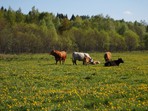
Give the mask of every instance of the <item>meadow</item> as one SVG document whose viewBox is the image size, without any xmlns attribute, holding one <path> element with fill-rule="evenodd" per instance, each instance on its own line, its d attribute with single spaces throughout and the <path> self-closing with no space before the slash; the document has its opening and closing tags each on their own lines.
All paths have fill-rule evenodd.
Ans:
<svg viewBox="0 0 148 111">
<path fill-rule="evenodd" d="M 0 54 L 0 111 L 34 111 L 32 110 L 41 111 L 116 111 L 148 111 L 148 51 L 138 51 L 136 52 L 130 52 L 112 53 L 112 59 L 117 59 L 121 56 L 124 61 L 124 63 L 119 66 L 111 67 L 104 67 L 104 62 L 103 53 L 98 52 L 90 53 L 90 54 L 94 60 L 99 60 L 102 64 L 92 65 L 82 65 L 82 62 L 77 61 L 78 65 L 73 65 L 71 59 L 71 53 L 68 54 L 66 61 L 64 65 L 55 65 L 54 57 L 47 54 L 28 54 L 12 55 L 8 55 Z"/>
</svg>

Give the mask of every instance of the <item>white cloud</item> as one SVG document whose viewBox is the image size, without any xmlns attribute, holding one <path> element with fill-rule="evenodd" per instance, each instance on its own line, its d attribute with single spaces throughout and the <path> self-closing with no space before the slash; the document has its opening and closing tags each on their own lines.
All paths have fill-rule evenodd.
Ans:
<svg viewBox="0 0 148 111">
<path fill-rule="evenodd" d="M 132 15 L 132 12 L 127 10 L 127 11 L 122 12 L 126 15 Z"/>
</svg>

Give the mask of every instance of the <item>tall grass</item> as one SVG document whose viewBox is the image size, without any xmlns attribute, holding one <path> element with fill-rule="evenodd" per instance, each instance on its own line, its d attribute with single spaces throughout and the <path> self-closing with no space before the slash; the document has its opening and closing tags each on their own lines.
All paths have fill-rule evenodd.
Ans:
<svg viewBox="0 0 148 111">
<path fill-rule="evenodd" d="M 148 110 L 148 52 L 126 52 L 122 53 L 112 53 L 113 59 L 117 59 L 121 56 L 125 63 L 120 65 L 119 67 L 104 67 L 104 62 L 103 53 L 90 53 L 94 60 L 98 60 L 102 63 L 98 65 L 82 65 L 82 62 L 77 61 L 78 65 L 72 65 L 71 54 L 69 54 L 64 65 L 55 65 L 54 57 L 50 56 L 47 54 L 33 54 L 11 55 L 0 55 L 0 104 L 0 110 L 4 111 L 7 110 L 23 110 L 21 111 L 44 110 L 60 111 L 67 110 L 87 110 L 85 111 L 94 110 L 131 110 L 144 111 Z"/>
</svg>

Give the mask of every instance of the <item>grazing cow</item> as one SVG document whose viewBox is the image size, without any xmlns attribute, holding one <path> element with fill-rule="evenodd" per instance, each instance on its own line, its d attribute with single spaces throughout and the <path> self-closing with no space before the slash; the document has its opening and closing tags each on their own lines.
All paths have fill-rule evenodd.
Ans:
<svg viewBox="0 0 148 111">
<path fill-rule="evenodd" d="M 111 52 L 105 52 L 104 56 L 105 62 L 111 61 Z"/>
<path fill-rule="evenodd" d="M 89 56 L 84 54 L 84 59 L 83 64 L 87 65 L 88 64 L 93 64 L 94 63 L 93 59 Z"/>
<path fill-rule="evenodd" d="M 93 65 L 100 64 L 100 61 L 94 61 L 92 58 L 88 57 L 85 55 L 84 60 L 84 64 L 92 64 Z"/>
<path fill-rule="evenodd" d="M 72 58 L 73 66 L 74 64 L 77 65 L 76 61 L 78 60 L 79 61 L 83 61 L 83 65 L 89 63 L 92 59 L 88 53 L 77 52 L 73 52 L 72 57 Z"/>
<path fill-rule="evenodd" d="M 65 51 L 52 50 L 50 53 L 50 55 L 54 56 L 55 57 L 56 65 L 58 61 L 59 61 L 61 65 L 61 60 L 63 64 L 64 64 L 67 54 Z"/>
<path fill-rule="evenodd" d="M 120 63 L 124 63 L 125 62 L 121 59 L 123 58 L 118 58 L 118 60 L 109 61 L 104 64 L 106 66 L 119 66 Z"/>
</svg>

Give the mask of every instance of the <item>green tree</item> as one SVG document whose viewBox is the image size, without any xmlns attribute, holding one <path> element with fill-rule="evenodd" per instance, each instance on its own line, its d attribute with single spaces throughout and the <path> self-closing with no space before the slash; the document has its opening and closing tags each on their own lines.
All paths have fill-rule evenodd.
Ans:
<svg viewBox="0 0 148 111">
<path fill-rule="evenodd" d="M 103 26 L 104 28 L 103 23 L 104 18 L 102 14 L 99 15 L 93 16 L 92 16 L 90 20 L 91 24 L 91 27 L 94 29 L 95 28 L 100 31 L 101 30 L 103 30 Z"/>
<path fill-rule="evenodd" d="M 125 43 L 126 43 L 127 50 L 131 51 L 137 49 L 139 46 L 139 36 L 135 33 L 133 31 L 127 30 L 129 31 L 126 31 L 124 35 L 125 39 Z"/>
<path fill-rule="evenodd" d="M 56 30 L 58 31 L 58 30 L 61 25 L 61 23 L 59 17 L 55 17 L 57 18 L 53 19 L 53 22 Z"/>
<path fill-rule="evenodd" d="M 0 53 L 11 53 L 12 51 L 12 33 L 10 27 L 6 27 L 2 30 L 0 30 Z"/>
<path fill-rule="evenodd" d="M 144 37 L 145 49 L 147 49 L 148 51 L 148 33 L 146 33 Z"/>
<path fill-rule="evenodd" d="M 96 40 L 97 44 L 96 45 L 98 46 L 98 50 L 102 51 L 109 50 L 109 40 L 110 42 L 108 34 L 106 31 L 102 30 L 103 31 L 98 32 Z"/>
<path fill-rule="evenodd" d="M 36 23 L 37 24 L 38 23 L 39 13 L 37 8 L 36 10 L 34 5 L 32 8 L 32 9 L 28 14 L 26 19 L 28 23 Z"/>
<path fill-rule="evenodd" d="M 70 21 L 74 21 L 76 17 L 75 16 L 74 14 L 73 14 L 70 19 Z"/>
<path fill-rule="evenodd" d="M 125 50 L 125 42 L 124 37 L 123 37 L 116 32 L 115 31 L 111 31 L 109 32 L 110 42 L 110 50 L 113 51 L 120 51 Z"/>
<path fill-rule="evenodd" d="M 22 12 L 20 7 L 16 12 L 16 22 L 21 23 L 19 22 L 24 22 L 25 18 L 25 17 Z"/>
<path fill-rule="evenodd" d="M 71 20 L 68 19 L 67 15 L 59 14 L 56 16 L 51 13 L 45 12 L 40 12 L 34 6 L 28 14 L 22 14 L 20 7 L 17 11 L 13 11 L 10 6 L 8 10 L 1 6 L 0 13 L 0 53 L 17 53 L 30 52 L 34 53 L 41 52 L 47 52 L 53 48 L 58 49 L 64 49 L 70 51 L 103 51 L 107 50 L 118 51 L 127 49 L 128 50 L 136 50 L 147 49 L 147 37 L 148 27 L 145 21 L 140 22 L 134 21 L 136 22 L 127 22 L 123 20 L 115 20 L 109 17 L 108 15 L 104 17 L 102 14 L 93 16 L 91 17 L 83 15 L 84 16 L 76 16 L 72 15 Z"/>
<path fill-rule="evenodd" d="M 11 26 L 15 24 L 16 18 L 15 12 L 13 11 L 11 7 L 10 6 L 6 14 L 5 15 L 7 20 L 10 24 Z"/>
<path fill-rule="evenodd" d="M 85 51 L 93 51 L 98 50 L 98 45 L 96 40 L 98 32 L 98 31 L 94 29 L 95 30 L 91 29 L 87 29 L 85 34 L 85 38 L 84 43 L 85 41 L 85 45 L 84 48 L 85 46 Z"/>
<path fill-rule="evenodd" d="M 83 22 L 82 18 L 78 16 L 76 16 L 72 22 L 73 22 L 73 27 L 75 27 L 80 28 Z"/>
<path fill-rule="evenodd" d="M 107 15 L 105 19 L 104 17 L 103 25 L 103 29 L 107 31 L 114 30 L 115 30 L 115 27 L 113 19 L 112 19 Z"/>
<path fill-rule="evenodd" d="M 86 30 L 90 28 L 91 28 L 91 21 L 90 23 L 89 19 L 84 19 L 82 23 L 82 27 L 81 28 Z"/>
<path fill-rule="evenodd" d="M 60 25 L 59 30 L 60 34 L 64 33 L 62 32 L 68 30 L 71 28 L 71 22 L 66 18 L 65 18 L 61 20 L 61 27 Z"/>
<path fill-rule="evenodd" d="M 74 28 L 73 28 L 70 30 L 71 32 L 73 42 L 74 48 L 76 51 L 83 51 L 84 47 L 82 46 L 84 46 L 83 42 L 84 38 L 84 30 L 76 28 L 75 26 Z"/>
<path fill-rule="evenodd" d="M 124 35 L 124 34 L 128 29 L 128 27 L 126 23 L 124 22 L 120 22 L 120 26 L 118 28 L 118 32 L 120 35 Z"/>
<path fill-rule="evenodd" d="M 134 24 L 135 34 L 136 32 L 139 37 L 139 47 L 140 49 L 144 49 L 144 35 L 146 31 L 145 26 L 140 23 L 136 22 Z"/>
</svg>

